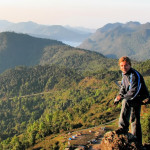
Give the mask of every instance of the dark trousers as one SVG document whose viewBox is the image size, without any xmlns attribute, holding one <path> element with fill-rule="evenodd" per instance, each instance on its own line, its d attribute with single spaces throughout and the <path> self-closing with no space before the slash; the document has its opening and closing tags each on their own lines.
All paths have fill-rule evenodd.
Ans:
<svg viewBox="0 0 150 150">
<path fill-rule="evenodd" d="M 141 105 L 135 102 L 136 101 L 132 102 L 131 101 L 129 102 L 125 99 L 123 99 L 122 104 L 122 105 L 119 121 L 119 127 L 124 129 L 128 131 L 129 129 L 129 120 L 131 120 L 131 126 L 132 134 L 136 136 L 137 139 L 139 144 L 142 144 L 142 134 L 140 120 Z"/>
</svg>

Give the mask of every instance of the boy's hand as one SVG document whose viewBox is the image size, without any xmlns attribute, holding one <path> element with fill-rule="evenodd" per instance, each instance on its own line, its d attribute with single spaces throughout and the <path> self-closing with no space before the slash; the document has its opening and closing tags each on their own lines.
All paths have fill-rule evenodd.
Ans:
<svg viewBox="0 0 150 150">
<path fill-rule="evenodd" d="M 119 95 L 115 98 L 114 103 L 116 105 L 117 105 L 121 99 L 121 96 Z"/>
</svg>

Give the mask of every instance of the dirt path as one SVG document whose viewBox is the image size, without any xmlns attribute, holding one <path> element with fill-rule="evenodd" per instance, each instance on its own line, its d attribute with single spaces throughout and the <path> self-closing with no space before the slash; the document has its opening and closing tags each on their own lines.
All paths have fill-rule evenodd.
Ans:
<svg viewBox="0 0 150 150">
<path fill-rule="evenodd" d="M 48 93 L 52 93 L 50 92 L 40 92 L 42 93 L 37 93 L 28 95 L 18 96 L 18 98 L 30 97 L 38 95 L 43 95 Z M 16 97 L 11 97 L 7 99 L 12 99 Z"/>
<path fill-rule="evenodd" d="M 88 149 L 91 150 L 100 150 L 100 146 L 101 140 L 103 138 L 99 138 L 97 141 L 97 143 L 90 145 L 92 146 Z"/>
</svg>

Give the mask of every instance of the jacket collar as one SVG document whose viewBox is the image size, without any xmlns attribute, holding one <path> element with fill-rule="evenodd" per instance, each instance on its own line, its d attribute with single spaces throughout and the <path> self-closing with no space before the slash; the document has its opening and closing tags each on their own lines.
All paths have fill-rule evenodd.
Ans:
<svg viewBox="0 0 150 150">
<path fill-rule="evenodd" d="M 126 73 L 123 75 L 129 75 L 132 71 L 134 69 L 130 68 L 130 70 Z"/>
</svg>

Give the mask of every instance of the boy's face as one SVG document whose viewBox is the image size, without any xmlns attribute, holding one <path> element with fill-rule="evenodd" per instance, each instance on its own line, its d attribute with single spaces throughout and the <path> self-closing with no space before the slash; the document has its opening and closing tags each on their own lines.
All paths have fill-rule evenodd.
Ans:
<svg viewBox="0 0 150 150">
<path fill-rule="evenodd" d="M 130 70 L 131 66 L 128 62 L 124 61 L 120 63 L 120 69 L 123 73 L 124 74 L 125 74 Z"/>
</svg>

